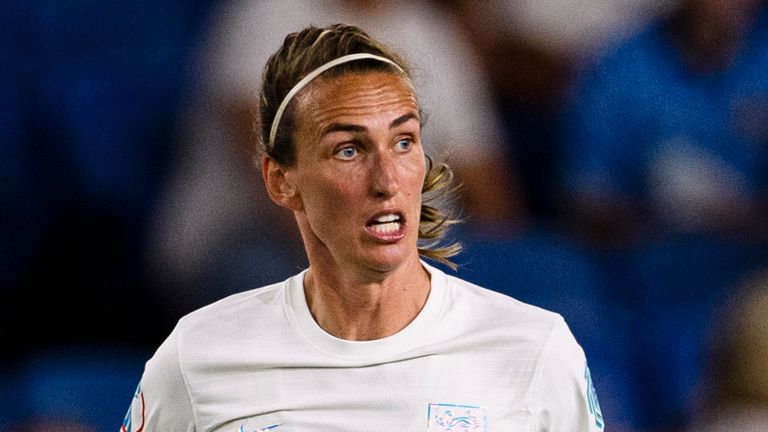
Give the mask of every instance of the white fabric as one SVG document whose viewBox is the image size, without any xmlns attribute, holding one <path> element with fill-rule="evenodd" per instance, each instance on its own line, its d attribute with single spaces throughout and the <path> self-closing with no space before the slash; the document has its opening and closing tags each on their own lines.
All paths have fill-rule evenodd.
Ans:
<svg viewBox="0 0 768 432">
<path fill-rule="evenodd" d="M 601 430 L 590 410 L 584 354 L 560 316 L 460 280 L 425 265 L 431 275 L 431 293 L 422 311 L 405 329 L 390 337 L 372 341 L 346 341 L 329 335 L 313 321 L 303 293 L 304 272 L 281 283 L 231 296 L 184 317 L 148 364 L 131 408 L 129 432 L 180 431 L 258 431 L 275 425 L 274 432 L 309 431 L 315 432 L 400 431 L 551 431 L 574 432 Z"/>
</svg>

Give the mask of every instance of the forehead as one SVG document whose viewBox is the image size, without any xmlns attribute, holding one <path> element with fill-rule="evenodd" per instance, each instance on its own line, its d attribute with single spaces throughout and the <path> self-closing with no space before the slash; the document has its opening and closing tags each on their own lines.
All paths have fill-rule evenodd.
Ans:
<svg viewBox="0 0 768 432">
<path fill-rule="evenodd" d="M 410 80 L 406 77 L 391 72 L 377 71 L 375 72 L 352 72 L 337 76 L 319 77 L 298 95 L 296 117 L 298 129 L 310 129 L 338 121 L 353 122 L 364 122 L 377 120 L 386 121 L 390 117 L 397 117 L 411 111 L 418 116 L 418 103 Z"/>
</svg>

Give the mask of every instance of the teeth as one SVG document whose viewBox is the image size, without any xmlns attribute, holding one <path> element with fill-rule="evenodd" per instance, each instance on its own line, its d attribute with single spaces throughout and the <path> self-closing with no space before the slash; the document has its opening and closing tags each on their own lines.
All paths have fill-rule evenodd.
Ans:
<svg viewBox="0 0 768 432">
<path fill-rule="evenodd" d="M 371 226 L 371 228 L 375 233 L 380 234 L 387 234 L 397 232 L 400 228 L 401 223 L 397 222 L 387 222 L 389 223 L 384 223 Z"/>
<path fill-rule="evenodd" d="M 388 215 L 383 215 L 377 218 L 376 222 L 381 223 L 385 223 L 397 221 L 401 218 L 397 215 L 393 214 L 386 214 Z"/>
</svg>

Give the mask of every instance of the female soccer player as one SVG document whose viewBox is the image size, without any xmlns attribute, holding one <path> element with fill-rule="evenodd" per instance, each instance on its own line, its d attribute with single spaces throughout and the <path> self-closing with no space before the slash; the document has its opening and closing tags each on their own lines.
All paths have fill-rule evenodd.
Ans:
<svg viewBox="0 0 768 432">
<path fill-rule="evenodd" d="M 453 220 L 424 199 L 425 194 L 439 195 L 451 181 L 450 169 L 444 164 L 434 165 L 424 152 L 420 138 L 422 115 L 407 67 L 399 56 L 354 26 L 336 25 L 325 28 L 310 27 L 289 35 L 265 67 L 259 118 L 263 145 L 261 171 L 271 200 L 293 212 L 305 246 L 310 268 L 283 282 L 232 296 L 185 316 L 149 362 L 122 428 L 123 432 L 150 431 L 384 431 L 601 431 L 603 424 L 583 352 L 559 315 L 533 307 L 448 275 L 421 260 L 426 257 L 449 264 L 459 245 L 436 245 Z"/>
</svg>

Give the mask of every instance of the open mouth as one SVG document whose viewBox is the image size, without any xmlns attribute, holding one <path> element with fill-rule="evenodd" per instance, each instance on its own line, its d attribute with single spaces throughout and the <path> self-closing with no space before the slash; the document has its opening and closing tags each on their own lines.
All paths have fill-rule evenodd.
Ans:
<svg viewBox="0 0 768 432">
<path fill-rule="evenodd" d="M 366 224 L 366 228 L 376 236 L 385 237 L 395 235 L 401 232 L 404 222 L 403 217 L 397 213 L 386 213 L 377 216 Z"/>
</svg>

